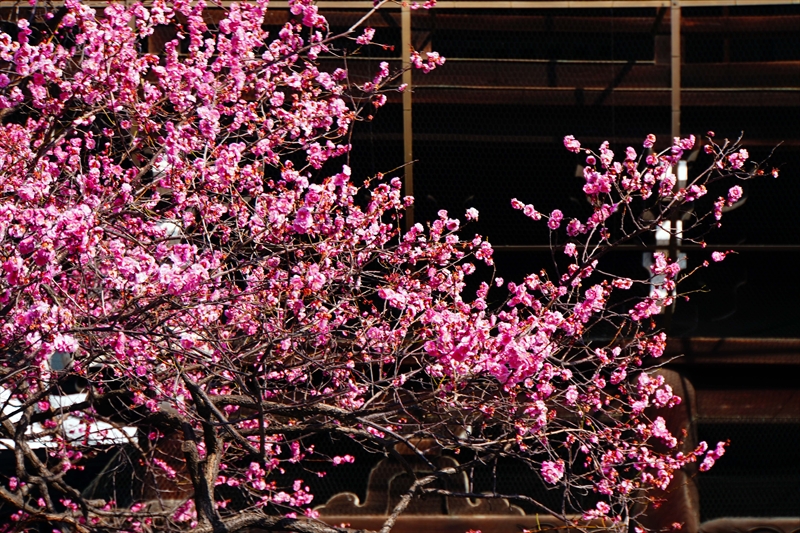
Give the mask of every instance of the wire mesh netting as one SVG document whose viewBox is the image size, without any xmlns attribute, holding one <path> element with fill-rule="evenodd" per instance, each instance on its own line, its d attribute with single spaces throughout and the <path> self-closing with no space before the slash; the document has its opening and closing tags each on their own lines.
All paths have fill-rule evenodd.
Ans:
<svg viewBox="0 0 800 533">
<path fill-rule="evenodd" d="M 445 54 L 449 62 L 445 68 L 414 78 L 414 118 L 415 190 L 419 205 L 418 218 L 431 219 L 441 207 L 458 213 L 469 198 L 478 199 L 484 208 L 480 228 L 499 244 L 542 244 L 542 232 L 519 231 L 519 221 L 509 213 L 508 202 L 512 196 L 524 196 L 544 209 L 576 200 L 577 182 L 570 180 L 580 159 L 563 153 L 559 140 L 571 133 L 592 147 L 607 139 L 619 148 L 639 144 L 646 134 L 655 133 L 668 143 L 670 126 L 669 11 L 654 9 L 599 9 L 437 10 L 413 15 L 414 42 Z M 737 139 L 741 134 L 754 159 L 763 161 L 777 145 L 770 163 L 791 172 L 800 162 L 800 135 L 795 126 L 800 118 L 800 68 L 790 63 L 800 58 L 800 7 L 794 6 L 762 6 L 743 8 L 687 8 L 683 10 L 682 133 L 702 136 L 711 129 L 721 138 Z M 774 183 L 752 185 L 753 192 L 745 215 L 731 217 L 717 240 L 721 242 L 800 243 L 797 232 L 785 231 L 793 216 L 792 199 L 799 191 L 789 176 Z"/>
<path fill-rule="evenodd" d="M 412 14 L 413 43 L 420 49 L 437 50 L 449 58 L 445 67 L 426 75 L 414 73 L 413 113 L 415 218 L 422 222 L 435 218 L 441 209 L 460 217 L 468 206 L 478 208 L 482 216 L 466 230 L 488 236 L 495 245 L 547 245 L 549 236 L 543 224 L 534 224 L 509 207 L 514 196 L 546 212 L 558 207 L 572 216 L 584 216 L 591 209 L 581 191 L 580 168 L 583 159 L 562 149 L 561 138 L 571 133 L 591 148 L 608 139 L 616 150 L 639 145 L 646 134 L 655 132 L 664 148 L 670 140 L 670 10 L 644 9 L 465 9 L 421 11 Z M 715 291 L 679 305 L 673 328 L 676 335 L 792 335 L 800 314 L 793 304 L 800 296 L 800 288 L 786 286 L 776 295 L 773 284 L 776 277 L 789 276 L 799 252 L 786 246 L 800 245 L 800 233 L 794 230 L 800 159 L 800 27 L 800 6 L 755 6 L 739 7 L 684 8 L 682 18 L 682 133 L 701 137 L 713 130 L 718 141 L 742 138 L 753 159 L 781 170 L 781 179 L 763 179 L 745 183 L 746 206 L 727 216 L 721 228 L 709 237 L 710 244 L 762 246 L 693 279 L 693 289 Z M 383 154 L 399 154 L 403 118 L 399 109 L 377 115 L 374 125 L 363 124 L 353 159 L 367 163 L 362 168 L 396 168 L 397 155 L 383 164 Z M 500 271 L 513 278 L 548 265 L 549 257 L 508 252 L 505 266 L 498 260 Z M 699 172 L 706 162 L 701 156 L 690 165 L 690 172 Z M 389 139 L 395 139 L 394 152 L 384 151 Z M 696 253 L 696 264 L 706 258 Z M 763 295 L 772 293 L 768 306 Z"/>
<path fill-rule="evenodd" d="M 580 190 L 579 157 L 562 150 L 561 139 L 571 133 L 593 148 L 608 139 L 619 152 L 629 145 L 638 147 L 645 134 L 654 133 L 667 145 L 671 127 L 669 10 L 649 9 L 596 9 L 440 10 L 413 14 L 414 45 L 441 53 L 449 59 L 445 67 L 427 75 L 414 74 L 413 104 L 414 182 L 418 221 L 431 220 L 441 208 L 458 217 L 468 207 L 478 207 L 482 216 L 466 230 L 487 235 L 497 246 L 498 274 L 513 279 L 552 263 L 548 253 L 502 249 L 502 245 L 547 245 L 549 233 L 511 209 L 508 201 L 515 196 L 545 212 L 557 207 L 578 216 L 590 209 Z M 701 291 L 688 302 L 680 302 L 672 321 L 672 335 L 680 337 L 713 336 L 796 337 L 800 313 L 794 304 L 800 297 L 798 286 L 783 283 L 776 291 L 776 280 L 792 279 L 800 252 L 790 247 L 800 244 L 794 204 L 800 196 L 800 33 L 800 6 L 690 7 L 682 9 L 681 132 L 701 137 L 713 130 L 718 140 L 742 138 L 753 159 L 780 169 L 782 177 L 743 183 L 747 199 L 743 208 L 728 214 L 710 244 L 752 247 L 690 280 L 690 289 Z M 699 476 L 702 520 L 725 516 L 797 516 L 799 499 L 798 422 L 706 420 L 699 427 L 701 438 L 711 441 L 731 439 L 730 451 L 711 472 Z M 530 481 L 529 473 L 512 468 L 501 477 L 508 490 Z M 625 252 L 613 260 L 618 268 L 641 269 L 641 253 Z M 701 156 L 689 169 L 698 173 L 704 164 Z M 695 252 L 692 266 L 705 259 Z"/>
<path fill-rule="evenodd" d="M 712 470 L 697 477 L 700 496 L 700 511 L 702 520 L 734 516 L 766 517 L 771 516 L 797 516 L 800 511 L 800 448 L 796 445 L 800 438 L 800 422 L 780 424 L 752 421 L 735 423 L 703 423 L 698 426 L 699 438 L 714 443 L 721 440 L 731 440 L 726 455 L 719 460 Z"/>
</svg>

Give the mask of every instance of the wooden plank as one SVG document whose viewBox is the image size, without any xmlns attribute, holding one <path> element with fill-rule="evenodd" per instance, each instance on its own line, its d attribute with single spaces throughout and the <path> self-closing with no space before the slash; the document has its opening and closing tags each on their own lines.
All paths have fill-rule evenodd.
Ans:
<svg viewBox="0 0 800 533">
<path fill-rule="evenodd" d="M 574 15 L 547 15 L 538 10 L 525 13 L 505 14 L 501 11 L 483 15 L 477 20 L 475 15 L 457 11 L 432 10 L 415 12 L 412 18 L 412 27 L 416 30 L 458 30 L 471 32 L 563 33 L 653 33 L 657 10 L 653 8 L 653 17 L 631 16 L 580 16 L 580 10 L 576 10 Z M 799 32 L 800 27 L 800 15 L 762 15 L 707 17 L 692 17 L 690 12 L 682 21 L 682 33 L 721 33 L 741 35 L 751 33 Z M 364 10 L 340 9 L 323 13 L 332 27 L 345 27 L 356 23 L 364 14 Z M 375 28 L 400 27 L 400 13 L 392 10 L 384 10 L 373 14 L 365 24 Z M 291 18 L 288 10 L 270 8 L 266 16 L 266 25 L 280 25 Z M 207 22 L 218 21 L 226 15 L 226 9 L 206 9 Z M 655 29 L 657 33 L 669 33 L 669 18 L 667 15 Z"/>
<path fill-rule="evenodd" d="M 538 33 L 607 33 L 611 32 L 634 33 L 651 33 L 656 19 L 657 9 L 653 9 L 652 17 L 633 17 L 581 16 L 579 10 L 573 15 L 555 15 L 541 14 L 539 10 L 521 14 L 505 14 L 501 11 L 479 16 L 455 11 L 442 11 L 438 8 L 429 12 L 415 13 L 413 21 L 414 28 L 422 28 L 436 30 L 458 30 L 470 32 L 510 32 L 531 34 Z M 661 32 L 668 32 L 669 28 L 668 21 L 663 21 L 659 27 Z"/>
<path fill-rule="evenodd" d="M 393 533 L 418 533 L 422 532 L 441 533 L 462 533 L 471 529 L 476 529 L 486 533 L 518 533 L 524 529 L 535 531 L 549 531 L 563 533 L 577 533 L 577 529 L 567 528 L 563 522 L 545 514 L 523 516 L 498 516 L 476 515 L 469 516 L 435 515 L 410 515 L 404 514 L 399 516 L 396 524 L 392 529 Z M 325 516 L 320 519 L 331 525 L 345 524 L 354 529 L 379 530 L 387 518 L 384 516 Z M 600 525 L 596 523 L 595 528 Z"/>
<path fill-rule="evenodd" d="M 684 355 L 674 363 L 677 364 L 752 364 L 767 365 L 771 364 L 794 365 L 800 365 L 800 339 L 768 338 L 710 338 L 701 337 L 688 339 L 668 339 L 666 354 L 671 356 Z"/>
<path fill-rule="evenodd" d="M 460 59 L 452 58 L 445 66 L 425 75 L 414 73 L 414 87 L 519 89 L 532 88 L 606 90 L 613 84 L 616 90 L 626 89 L 633 90 L 670 89 L 670 66 L 650 62 L 627 63 L 623 62 L 557 61 L 536 60 L 526 61 L 507 61 L 487 59 Z M 682 69 L 682 89 L 725 89 L 787 91 L 800 91 L 800 62 L 789 61 L 769 63 L 739 63 L 683 64 Z M 373 76 L 366 61 L 351 60 L 350 65 L 357 76 Z M 338 60 L 320 60 L 322 67 L 332 66 Z M 371 61 L 377 65 L 374 57 Z"/>
<path fill-rule="evenodd" d="M 597 88 L 564 88 L 532 87 L 501 89 L 490 87 L 416 87 L 414 95 L 416 104 L 504 105 L 535 106 L 589 106 L 600 100 L 601 105 L 628 106 L 654 106 L 669 107 L 670 95 L 669 89 L 649 91 L 614 91 L 614 98 L 608 98 L 604 90 Z"/>
<path fill-rule="evenodd" d="M 530 146 L 535 145 L 556 146 L 561 144 L 562 137 L 551 135 L 485 135 L 466 133 L 416 133 L 413 139 L 417 142 L 433 143 L 437 142 L 456 143 L 471 143 L 483 145 L 521 145 Z M 397 124 L 397 131 L 393 133 L 355 132 L 352 139 L 364 142 L 395 142 L 399 145 L 403 140 L 401 129 L 402 124 Z M 800 149 L 800 140 L 766 139 L 748 139 L 747 147 L 773 148 L 779 144 L 784 149 Z M 496 245 L 492 247 L 496 253 L 514 253 L 549 252 L 549 245 Z M 598 145 L 607 140 L 609 136 L 581 136 L 581 141 L 588 145 Z M 618 136 L 613 138 L 617 144 L 633 145 L 642 142 L 640 137 Z M 706 250 L 729 250 L 736 247 L 737 252 L 742 252 L 740 245 L 731 244 L 725 245 L 708 246 Z M 740 359 L 723 357 L 714 360 L 715 364 L 738 363 Z M 631 246 L 617 251 L 645 251 L 646 247 Z M 762 363 L 765 357 L 758 358 L 752 356 L 753 362 Z M 800 252 L 797 246 L 793 246 L 790 252 Z M 793 363 L 796 359 L 789 359 L 787 363 Z M 768 355 L 765 365 L 770 363 Z M 781 362 L 786 363 L 788 358 L 784 358 Z M 662 136 L 669 136 L 665 131 Z M 681 361 L 675 361 L 676 366 Z"/>
<path fill-rule="evenodd" d="M 579 87 L 603 89 L 616 82 L 618 87 L 645 88 L 670 88 L 670 69 L 668 65 L 656 65 L 652 63 L 600 62 L 566 62 L 541 60 L 533 61 L 499 61 L 490 59 L 482 60 L 449 61 L 445 67 L 436 70 L 426 75 L 416 75 L 414 81 L 416 87 L 445 85 L 450 86 L 482 86 L 502 88 L 527 87 Z M 800 70 L 797 77 L 800 79 Z"/>
<path fill-rule="evenodd" d="M 800 388 L 796 389 L 758 390 L 696 390 L 697 412 L 697 417 L 704 422 L 719 421 L 749 421 L 758 420 L 774 422 L 800 422 Z"/>
<path fill-rule="evenodd" d="M 542 14 L 540 10 L 513 14 L 505 14 L 500 11 L 478 18 L 473 14 L 461 13 L 457 11 L 443 11 L 439 9 L 415 14 L 413 22 L 414 27 L 437 30 L 459 30 L 474 32 L 567 33 L 669 33 L 670 25 L 669 17 L 665 16 L 654 29 L 657 11 L 654 7 L 652 16 L 648 17 L 637 16 L 582 16 L 580 10 L 574 10 L 575 15 L 561 13 L 554 15 Z M 759 15 L 708 17 L 692 17 L 690 11 L 682 19 L 682 33 L 721 33 L 741 35 L 752 33 L 800 32 L 800 15 Z"/>
<path fill-rule="evenodd" d="M 788 87 L 800 88 L 800 62 L 794 61 L 754 63 L 721 63 L 683 64 L 682 69 L 683 87 L 687 88 L 698 87 Z"/>
<path fill-rule="evenodd" d="M 748 34 L 770 34 L 785 32 L 800 33 L 800 15 L 767 15 L 763 16 L 732 16 L 710 17 L 698 17 L 684 16 L 682 23 L 682 34 L 706 33 L 725 34 L 740 36 Z"/>
<path fill-rule="evenodd" d="M 613 98 L 608 95 L 604 89 L 567 87 L 561 88 L 535 87 L 506 88 L 482 87 L 440 87 L 432 86 L 415 88 L 414 97 L 416 104 L 502 105 L 537 106 L 545 105 L 584 106 L 596 105 L 599 100 L 601 106 L 631 107 L 670 107 L 671 95 L 669 89 L 618 89 L 613 91 Z M 725 91 L 717 90 L 701 91 L 690 89 L 682 89 L 682 103 L 684 107 L 700 106 L 723 107 L 795 107 L 800 105 L 800 91 L 770 91 L 756 88 L 738 91 L 733 90 Z M 388 102 L 398 102 L 390 92 Z"/>
</svg>

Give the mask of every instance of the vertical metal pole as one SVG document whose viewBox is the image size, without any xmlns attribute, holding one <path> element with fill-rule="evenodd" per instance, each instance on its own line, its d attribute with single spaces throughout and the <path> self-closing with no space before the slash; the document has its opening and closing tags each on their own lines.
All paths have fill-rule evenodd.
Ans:
<svg viewBox="0 0 800 533">
<path fill-rule="evenodd" d="M 411 11 L 407 1 L 402 4 L 401 19 L 401 47 L 403 72 L 402 81 L 406 86 L 403 96 L 403 131 L 404 153 L 404 181 L 405 195 L 413 197 L 413 141 L 412 118 L 412 76 L 410 60 L 410 54 L 412 45 L 411 38 Z M 408 231 L 414 224 L 414 207 L 410 206 L 405 213 L 405 226 Z"/>
<path fill-rule="evenodd" d="M 671 96 L 672 118 L 671 131 L 672 137 L 680 137 L 681 90 L 681 9 L 680 0 L 672 0 L 670 13 L 671 35 Z"/>
<path fill-rule="evenodd" d="M 672 0 L 670 12 L 671 46 L 671 99 L 672 117 L 671 132 L 672 138 L 681 137 L 681 122 L 680 118 L 681 110 L 681 7 L 680 0 Z M 669 215 L 669 224 L 670 234 L 668 243 L 668 255 L 674 261 L 679 261 L 680 248 L 679 229 L 679 213 L 675 211 Z M 669 332 L 675 310 L 675 301 L 673 304 L 664 310 L 666 315 L 663 325 L 664 330 Z M 684 170 L 678 165 L 675 169 L 680 175 Z M 676 179 L 676 189 L 681 186 L 680 180 Z"/>
</svg>

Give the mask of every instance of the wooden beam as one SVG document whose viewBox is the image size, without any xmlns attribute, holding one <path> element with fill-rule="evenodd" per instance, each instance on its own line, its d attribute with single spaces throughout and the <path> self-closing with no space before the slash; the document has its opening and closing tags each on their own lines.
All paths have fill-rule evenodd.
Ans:
<svg viewBox="0 0 800 533">
<path fill-rule="evenodd" d="M 606 91 L 601 88 L 570 87 L 556 88 L 538 86 L 509 88 L 463 86 L 447 87 L 442 85 L 416 88 L 414 95 L 415 104 L 458 105 L 482 105 L 486 106 L 503 105 L 532 106 L 587 106 L 598 100 Z M 797 107 L 800 100 L 800 92 L 794 88 L 776 88 L 714 89 L 704 90 L 683 88 L 682 93 L 682 103 L 684 107 Z M 615 89 L 614 107 L 670 107 L 670 92 L 668 88 L 658 89 Z M 398 102 L 400 97 L 389 94 L 389 103 Z M 600 105 L 605 106 L 612 105 L 606 98 Z M 748 145 L 754 140 L 749 138 Z"/>
<path fill-rule="evenodd" d="M 471 529 L 477 529 L 485 533 L 518 533 L 523 529 L 540 532 L 578 533 L 579 529 L 566 527 L 563 521 L 558 520 L 546 514 L 505 516 L 499 515 L 420 515 L 402 514 L 392 529 L 392 533 L 417 533 L 424 532 L 447 533 L 462 533 Z M 387 516 L 357 515 L 346 516 L 322 516 L 321 520 L 333 525 L 346 523 L 353 529 L 380 530 Z M 587 528 L 601 529 L 601 523 L 590 524 Z M 573 515 L 572 519 L 579 519 Z"/>
<path fill-rule="evenodd" d="M 630 66 L 623 62 L 557 61 L 534 60 L 528 61 L 485 59 L 468 59 L 448 58 L 447 66 L 415 79 L 415 88 L 432 87 L 475 87 L 508 88 L 541 87 L 603 89 L 625 69 L 628 71 L 615 90 L 634 89 L 670 89 L 670 68 L 666 65 L 659 65 L 652 62 L 638 62 Z M 800 61 L 765 63 L 736 63 L 682 64 L 682 85 L 683 89 L 699 88 L 800 91 Z M 370 75 L 370 62 L 377 61 L 373 58 L 365 61 L 353 60 L 353 67 L 357 75 Z"/>
<path fill-rule="evenodd" d="M 561 90 L 605 90 L 624 68 L 628 71 L 614 91 L 670 89 L 670 67 L 649 62 L 638 62 L 630 66 L 623 62 L 555 61 L 534 60 L 528 61 L 509 61 L 486 59 L 467 59 L 449 58 L 445 67 L 415 78 L 415 90 L 426 88 L 452 89 L 460 88 L 510 89 L 547 88 Z M 740 63 L 682 64 L 682 89 L 755 91 L 760 90 L 793 92 L 799 98 L 795 102 L 800 106 L 800 62 L 786 62 L 754 63 Z M 350 62 L 356 75 L 371 75 L 368 61 L 354 61 Z"/>
<path fill-rule="evenodd" d="M 671 135 L 673 138 L 680 137 L 681 133 L 680 129 L 681 97 L 681 71 L 682 61 L 681 38 L 681 0 L 672 0 L 670 11 L 670 20 L 671 65 L 670 69 L 671 79 Z M 676 238 L 674 234 L 671 234 L 671 241 Z"/>
<path fill-rule="evenodd" d="M 766 365 L 800 365 L 800 339 L 774 338 L 740 338 L 732 337 L 726 338 L 704 337 L 683 339 L 669 339 L 667 343 L 666 354 L 670 356 L 682 355 L 673 364 L 686 365 L 751 364 Z"/>
<path fill-rule="evenodd" d="M 454 30 L 490 32 L 545 33 L 652 33 L 656 11 L 654 7 L 653 17 L 627 16 L 614 17 L 581 15 L 581 10 L 576 9 L 570 14 L 548 15 L 536 10 L 508 15 L 500 11 L 483 16 L 476 23 L 476 16 L 455 11 L 445 11 L 437 8 L 431 11 L 418 10 L 412 18 L 412 30 Z M 703 17 L 693 17 L 684 13 L 682 23 L 682 33 L 705 33 L 743 35 L 751 33 L 764 33 L 797 32 L 800 27 L 800 15 L 762 15 Z M 335 28 L 347 27 L 358 21 L 364 14 L 364 10 L 336 9 L 323 13 L 331 26 Z M 375 28 L 399 28 L 401 14 L 394 10 L 381 10 L 367 20 L 366 25 Z M 266 25 L 281 25 L 292 17 L 288 10 L 270 7 L 265 20 Z M 226 10 L 211 8 L 204 11 L 205 22 L 216 23 L 227 15 Z M 658 33 L 669 33 L 668 20 L 664 20 L 657 28 Z M 0 13 L 8 12 L 9 8 L 0 8 Z"/>
<path fill-rule="evenodd" d="M 750 34 L 771 34 L 790 32 L 797 33 L 800 29 L 800 15 L 768 15 L 705 17 L 693 17 L 684 12 L 681 31 L 685 34 L 706 33 L 732 35 L 740 36 Z"/>
<path fill-rule="evenodd" d="M 401 32 L 402 42 L 400 51 L 402 59 L 403 72 L 402 81 L 407 87 L 402 94 L 403 116 L 404 168 L 404 195 L 413 197 L 414 191 L 413 166 L 414 161 L 413 156 L 412 102 L 413 80 L 410 56 L 412 45 L 412 25 L 411 10 L 406 2 L 402 10 L 402 19 Z M 414 224 L 414 206 L 410 205 L 405 212 L 405 226 L 408 231 Z"/>
<path fill-rule="evenodd" d="M 539 60 L 523 61 L 487 59 L 468 59 L 448 58 L 447 65 L 415 80 L 417 88 L 435 86 L 476 86 L 502 88 L 529 87 L 579 87 L 604 89 L 619 76 L 623 68 L 627 71 L 617 87 L 656 88 L 666 89 L 670 88 L 669 65 L 656 65 L 651 62 L 641 62 L 631 65 L 623 61 L 614 62 L 608 61 L 555 61 Z"/>
<path fill-rule="evenodd" d="M 514 14 L 505 14 L 501 11 L 482 16 L 478 19 L 475 14 L 469 14 L 456 11 L 442 11 L 438 9 L 432 11 L 416 14 L 414 18 L 414 28 L 430 28 L 435 30 L 481 32 L 550 33 L 608 33 L 612 32 L 637 33 L 651 33 L 657 10 L 653 8 L 653 17 L 636 17 L 584 16 L 578 9 L 571 14 L 549 15 L 540 11 L 518 12 Z M 668 31 L 668 26 L 663 24 L 663 31 Z"/>
<path fill-rule="evenodd" d="M 468 143 L 480 145 L 491 145 L 560 146 L 563 137 L 552 135 L 487 135 L 464 133 L 418 133 L 413 136 L 416 141 L 423 143 Z M 800 245 L 782 245 L 768 246 L 763 249 L 752 248 L 747 250 L 746 245 L 732 243 L 721 245 L 708 245 L 704 251 L 724 251 L 735 249 L 737 253 L 760 253 L 766 251 L 775 252 L 800 253 Z M 783 151 L 800 149 L 800 140 L 791 140 L 787 141 L 782 138 L 764 139 L 747 138 L 747 148 L 765 148 L 770 149 L 779 145 Z M 353 139 L 368 142 L 394 142 L 400 144 L 403 140 L 403 136 L 398 125 L 398 132 L 366 133 L 354 132 Z M 494 245 L 494 252 L 513 253 L 549 252 L 550 245 Z M 604 141 L 608 140 L 608 136 L 581 136 L 581 141 L 588 145 L 599 145 Z M 656 247 L 632 245 L 617 247 L 618 252 L 644 251 L 649 250 L 656 251 Z M 641 137 L 615 136 L 615 143 L 633 145 L 641 142 Z M 659 136 L 667 136 L 668 132 L 653 131 Z M 682 245 L 683 250 L 689 249 L 688 245 Z"/>
</svg>

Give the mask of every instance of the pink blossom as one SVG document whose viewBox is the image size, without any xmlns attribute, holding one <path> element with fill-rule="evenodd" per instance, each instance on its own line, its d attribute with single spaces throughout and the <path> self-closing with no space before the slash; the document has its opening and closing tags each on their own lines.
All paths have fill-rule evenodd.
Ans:
<svg viewBox="0 0 800 533">
<path fill-rule="evenodd" d="M 749 152 L 745 149 L 740 149 L 739 151 L 728 156 L 728 160 L 732 169 L 741 169 L 749 158 Z"/>
<path fill-rule="evenodd" d="M 735 203 L 741 199 L 743 194 L 743 190 L 739 184 L 730 188 L 728 192 L 727 199 L 728 204 L 730 205 Z"/>
<path fill-rule="evenodd" d="M 170 479 L 174 479 L 177 474 L 176 470 L 168 465 L 164 460 L 157 458 L 153 458 L 152 463 L 162 470 L 166 475 Z"/>
<path fill-rule="evenodd" d="M 581 145 L 579 141 L 575 139 L 573 135 L 569 135 L 564 137 L 563 142 L 565 147 L 570 151 L 576 153 L 580 152 Z"/>
<path fill-rule="evenodd" d="M 612 281 L 612 285 L 617 288 L 625 290 L 630 289 L 634 281 L 629 278 L 616 278 Z"/>
<path fill-rule="evenodd" d="M 536 221 L 540 220 L 542 215 L 537 211 L 535 210 L 534 206 L 530 204 L 526 204 L 523 208 L 523 213 L 528 217 Z"/>
<path fill-rule="evenodd" d="M 378 438 L 381 439 L 385 438 L 385 433 L 371 426 L 369 426 L 366 428 L 369 433 Z"/>
<path fill-rule="evenodd" d="M 578 399 L 579 395 L 577 389 L 574 385 L 570 385 L 565 394 L 565 400 L 568 405 L 574 405 Z"/>
<path fill-rule="evenodd" d="M 681 403 L 681 398 L 673 394 L 672 388 L 668 385 L 664 385 L 664 387 L 656 390 L 653 403 L 658 407 L 672 407 Z"/>
<path fill-rule="evenodd" d="M 564 461 L 560 459 L 556 461 L 543 461 L 541 468 L 541 474 L 544 481 L 550 484 L 556 484 L 560 480 L 561 480 L 564 474 Z"/>
<path fill-rule="evenodd" d="M 172 517 L 176 522 L 188 522 L 193 520 L 197 518 L 197 515 L 194 503 L 194 500 L 190 499 L 184 503 L 177 508 L 174 513 Z"/>
<path fill-rule="evenodd" d="M 714 450 L 709 450 L 699 467 L 699 470 L 702 472 L 709 470 L 721 456 L 723 456 L 725 452 L 725 446 L 728 444 L 724 442 L 719 442 Z"/>
<path fill-rule="evenodd" d="M 384 106 L 387 100 L 387 96 L 384 94 L 380 94 L 376 96 L 375 96 L 372 102 L 374 107 L 378 108 Z"/>
<path fill-rule="evenodd" d="M 445 62 L 445 58 L 441 56 L 436 52 L 426 52 L 425 60 L 417 50 L 411 52 L 410 61 L 412 66 L 423 71 L 425 74 L 444 64 Z"/>
<path fill-rule="evenodd" d="M 681 139 L 679 145 L 680 143 L 680 147 L 684 150 L 691 150 L 694 146 L 696 139 L 694 135 L 691 135 L 687 138 Z"/>
<path fill-rule="evenodd" d="M 363 29 L 363 33 L 356 40 L 357 43 L 361 45 L 369 45 L 374 37 L 375 32 L 374 28 L 368 27 Z"/>
<path fill-rule="evenodd" d="M 316 292 L 321 290 L 324 286 L 327 280 L 326 276 L 320 271 L 320 267 L 316 264 L 312 264 L 309 268 L 306 275 L 309 289 Z"/>
<path fill-rule="evenodd" d="M 714 203 L 713 213 L 716 220 L 719 221 L 722 217 L 723 212 L 723 208 L 726 202 L 725 198 L 719 197 Z"/>
<path fill-rule="evenodd" d="M 560 224 L 563 219 L 563 215 L 561 211 L 556 209 L 551 212 L 547 225 L 551 230 L 555 230 L 559 228 Z"/>
<path fill-rule="evenodd" d="M 572 237 L 575 237 L 587 231 L 587 228 L 577 219 L 571 219 L 566 228 L 567 234 Z"/>
<path fill-rule="evenodd" d="M 665 420 L 661 417 L 657 417 L 653 422 L 651 426 L 651 432 L 653 436 L 661 439 L 670 448 L 677 446 L 677 439 L 673 437 L 666 427 Z"/>
<path fill-rule="evenodd" d="M 306 207 L 301 207 L 297 212 L 295 220 L 293 226 L 294 230 L 299 233 L 307 233 L 311 228 L 313 224 L 313 220 L 312 213 L 310 209 Z"/>
<path fill-rule="evenodd" d="M 596 518 L 606 517 L 611 510 L 611 507 L 605 502 L 601 501 L 597 503 L 595 509 L 590 510 L 582 514 L 582 519 L 585 520 L 598 519 Z"/>
<path fill-rule="evenodd" d="M 615 155 L 613 151 L 608 148 L 609 144 L 608 141 L 604 141 L 601 145 L 600 150 L 600 158 L 603 168 L 611 168 L 613 160 Z"/>
<path fill-rule="evenodd" d="M 58 351 L 68 353 L 73 353 L 77 351 L 79 347 L 77 340 L 71 335 L 58 333 L 54 336 L 53 347 Z"/>
<path fill-rule="evenodd" d="M 661 308 L 656 299 L 646 298 L 635 305 L 629 312 L 630 317 L 635 321 L 640 321 L 650 317 L 659 313 Z"/>
<path fill-rule="evenodd" d="M 689 202 L 693 201 L 703 196 L 708 192 L 705 186 L 692 185 L 686 190 L 685 195 L 686 201 Z"/>
</svg>

